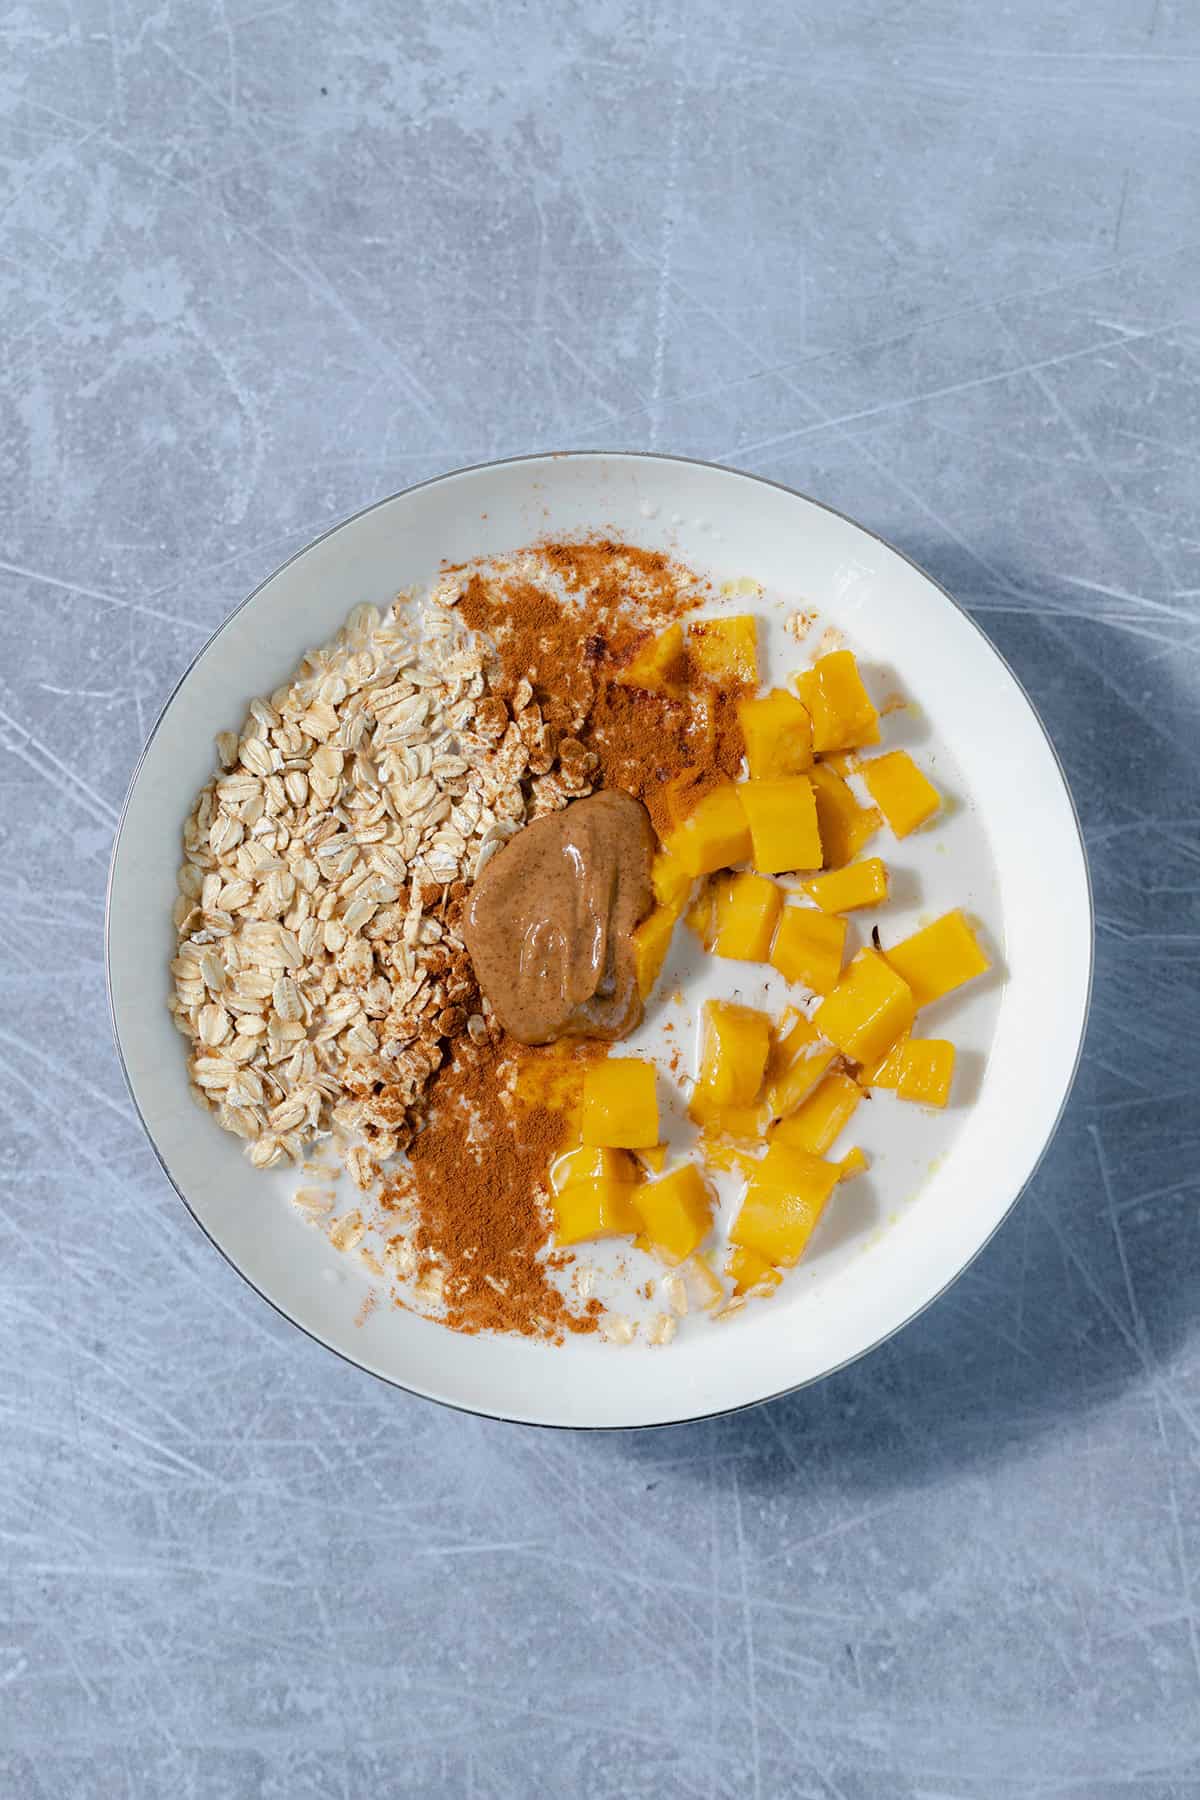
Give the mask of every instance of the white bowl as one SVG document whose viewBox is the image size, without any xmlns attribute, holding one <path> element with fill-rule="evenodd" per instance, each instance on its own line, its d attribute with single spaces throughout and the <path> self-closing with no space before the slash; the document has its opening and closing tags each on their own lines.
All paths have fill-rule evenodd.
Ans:
<svg viewBox="0 0 1200 1800">
<path fill-rule="evenodd" d="M 133 1099 L 165 1171 L 199 1225 L 256 1290 L 295 1324 L 358 1365 L 410 1391 L 489 1416 L 556 1425 L 626 1427 L 679 1421 L 751 1404 L 820 1378 L 887 1339 L 945 1289 L 985 1244 L 1028 1183 L 1060 1119 L 1080 1053 L 1089 1001 L 1093 930 L 1088 873 L 1077 820 L 1059 761 L 1026 694 L 982 632 L 929 577 L 882 541 L 826 507 L 765 480 L 684 459 L 582 453 L 521 459 L 455 472 L 376 504 L 330 532 L 273 574 L 215 633 L 172 694 L 135 771 L 114 848 L 108 900 L 107 969 L 115 1033 Z M 900 845 L 878 840 L 898 875 L 896 900 L 880 917 L 891 930 L 960 902 L 980 917 L 998 961 L 991 978 L 944 1003 L 921 1030 L 953 1036 L 962 1051 L 956 1104 L 939 1116 L 883 1096 L 860 1108 L 848 1137 L 873 1152 L 872 1172 L 840 1189 L 804 1261 L 776 1295 L 719 1324 L 694 1316 L 667 1348 L 577 1338 L 562 1346 L 460 1335 L 390 1303 L 364 1307 L 371 1276 L 336 1250 L 287 1202 L 288 1181 L 251 1170 L 238 1144 L 188 1101 L 183 1046 L 166 1012 L 180 828 L 194 794 L 211 773 L 213 732 L 240 724 L 248 698 L 278 686 L 306 648 L 332 636 L 352 606 L 433 580 L 440 564 L 513 550 L 537 538 L 597 531 L 675 553 L 719 583 L 753 576 L 765 589 L 753 610 L 770 619 L 768 660 L 776 678 L 808 658 L 783 629 L 786 615 L 803 608 L 843 632 L 868 667 L 878 695 L 897 688 L 919 705 L 886 721 L 885 744 L 910 741 L 951 801 L 945 819 Z M 748 990 L 745 965 L 711 966 L 707 991 Z M 648 1048 L 660 1044 L 661 1018 L 643 1028 Z"/>
</svg>

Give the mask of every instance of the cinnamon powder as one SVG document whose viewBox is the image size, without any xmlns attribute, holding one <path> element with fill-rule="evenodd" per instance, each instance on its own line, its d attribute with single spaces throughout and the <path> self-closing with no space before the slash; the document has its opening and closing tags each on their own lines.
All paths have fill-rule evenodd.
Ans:
<svg viewBox="0 0 1200 1800">
<path fill-rule="evenodd" d="M 444 1272 L 447 1325 L 467 1333 L 492 1330 L 559 1339 L 566 1333 L 593 1333 L 603 1309 L 596 1299 L 573 1311 L 548 1275 L 561 1260 L 549 1251 L 548 1171 L 566 1133 L 566 1118 L 542 1104 L 523 1105 L 511 1092 L 511 1072 L 522 1053 L 501 1042 L 477 1047 L 464 1038 L 432 1085 L 428 1122 L 409 1148 L 410 1175 L 396 1177 L 381 1197 L 385 1206 L 408 1207 L 415 1196 L 419 1218 L 413 1241 L 422 1270 L 438 1267 Z"/>
</svg>

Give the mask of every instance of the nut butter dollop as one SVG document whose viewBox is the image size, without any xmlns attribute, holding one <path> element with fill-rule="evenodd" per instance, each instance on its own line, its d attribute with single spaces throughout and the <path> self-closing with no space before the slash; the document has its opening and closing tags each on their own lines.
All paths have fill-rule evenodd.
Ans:
<svg viewBox="0 0 1200 1800">
<path fill-rule="evenodd" d="M 480 986 L 505 1030 L 520 1042 L 540 1045 L 568 1035 L 615 1040 L 627 1035 L 641 1019 L 642 1005 L 634 970 L 631 935 L 653 903 L 650 868 L 656 838 L 642 803 L 620 791 L 607 789 L 530 823 L 488 862 L 471 892 L 462 932 Z"/>
</svg>

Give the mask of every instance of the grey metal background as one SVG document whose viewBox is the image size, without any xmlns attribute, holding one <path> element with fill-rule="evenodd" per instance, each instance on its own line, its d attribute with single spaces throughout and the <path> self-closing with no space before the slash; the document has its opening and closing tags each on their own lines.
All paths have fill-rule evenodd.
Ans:
<svg viewBox="0 0 1200 1800">
<path fill-rule="evenodd" d="M 444 4 L 31 0 L 0 15 L 0 1063 L 0 1793 L 37 1796 L 527 1795 L 1172 1800 L 1200 1794 L 1200 1254 L 1197 976 L 1200 453 L 1200 14 L 1181 0 L 929 0 L 929 4 Z M 208 631 L 267 571 L 327 524 L 383 493 L 465 461 L 571 444 L 672 450 L 765 472 L 846 510 L 920 560 L 981 620 L 1034 695 L 1068 767 L 1091 852 L 1098 916 L 1096 1007 L 1075 1101 L 1030 1195 L 961 1284 L 886 1349 L 815 1390 L 736 1419 L 656 1433 L 584 1438 L 485 1424 L 404 1399 L 322 1352 L 259 1303 L 193 1229 L 137 1129 L 109 1045 L 100 946 L 105 865 L 126 778 L 163 698 Z"/>
</svg>

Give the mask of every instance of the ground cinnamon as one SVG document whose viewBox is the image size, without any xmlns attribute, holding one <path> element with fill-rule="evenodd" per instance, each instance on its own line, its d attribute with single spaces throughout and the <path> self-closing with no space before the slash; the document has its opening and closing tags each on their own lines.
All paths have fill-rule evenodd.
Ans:
<svg viewBox="0 0 1200 1800">
<path fill-rule="evenodd" d="M 549 1249 L 548 1171 L 567 1129 L 564 1115 L 542 1104 L 524 1104 L 512 1091 L 515 1066 L 524 1053 L 502 1041 L 478 1047 L 463 1038 L 430 1090 L 428 1122 L 410 1147 L 410 1170 L 396 1176 L 383 1193 L 383 1205 L 407 1211 L 415 1198 L 418 1220 L 412 1240 L 422 1271 L 443 1271 L 447 1325 L 467 1333 L 496 1330 L 560 1340 L 565 1334 L 594 1332 L 603 1308 L 597 1299 L 574 1311 L 548 1275 L 556 1263 Z"/>
</svg>

